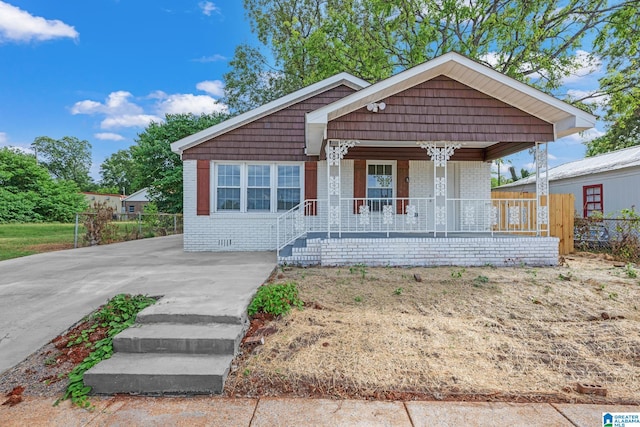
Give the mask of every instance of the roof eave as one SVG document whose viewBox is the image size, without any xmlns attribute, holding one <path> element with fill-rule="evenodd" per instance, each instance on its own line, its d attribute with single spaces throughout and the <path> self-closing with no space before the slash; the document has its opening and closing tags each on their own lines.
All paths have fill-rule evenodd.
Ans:
<svg viewBox="0 0 640 427">
<path fill-rule="evenodd" d="M 371 84 L 364 80 L 347 73 L 343 72 L 284 96 L 247 112 L 241 114 L 211 127 L 179 140 L 171 144 L 171 149 L 173 152 L 181 155 L 186 150 L 225 133 L 247 124 L 304 100 L 338 86 L 345 85 L 353 89 L 359 90 Z"/>
</svg>

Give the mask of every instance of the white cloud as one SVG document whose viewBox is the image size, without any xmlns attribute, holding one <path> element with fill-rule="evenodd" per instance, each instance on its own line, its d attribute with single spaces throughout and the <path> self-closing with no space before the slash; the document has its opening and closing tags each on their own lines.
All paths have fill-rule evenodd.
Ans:
<svg viewBox="0 0 640 427">
<path fill-rule="evenodd" d="M 211 81 L 203 81 L 196 84 L 196 88 L 209 94 L 215 97 L 220 97 L 224 95 L 224 83 L 219 80 L 215 80 Z"/>
<path fill-rule="evenodd" d="M 573 99 L 582 99 L 588 96 L 594 95 L 598 91 L 589 91 L 577 89 L 569 89 L 566 94 Z M 598 95 L 590 98 L 585 99 L 582 101 L 586 104 L 591 104 L 604 105 L 608 103 L 610 98 L 608 95 Z"/>
<path fill-rule="evenodd" d="M 596 128 L 593 128 L 586 131 L 568 136 L 560 139 L 557 141 L 564 143 L 568 145 L 575 145 L 590 141 L 605 134 L 605 132 L 601 131 Z"/>
<path fill-rule="evenodd" d="M 125 139 L 123 136 L 115 133 L 105 132 L 101 133 L 98 133 L 94 134 L 95 139 L 104 140 L 120 141 Z"/>
<path fill-rule="evenodd" d="M 207 95 L 179 94 L 173 94 L 168 96 L 157 104 L 157 112 L 164 114 L 173 114 L 190 113 L 199 114 L 219 112 L 227 112 L 227 107 L 225 104 L 219 103 L 213 98 Z"/>
<path fill-rule="evenodd" d="M 571 70 L 571 74 L 562 80 L 562 84 L 574 83 L 582 79 L 590 74 L 599 72 L 602 68 L 602 63 L 600 59 L 589 52 L 582 50 L 577 50 L 574 57 L 576 62 L 575 68 Z"/>
<path fill-rule="evenodd" d="M 225 61 L 229 58 L 219 54 L 215 54 L 207 57 L 204 56 L 196 59 L 191 60 L 197 62 L 207 63 L 212 62 Z"/>
<path fill-rule="evenodd" d="M 28 42 L 35 40 L 40 41 L 48 40 L 58 38 L 68 38 L 77 39 L 79 34 L 74 27 L 66 24 L 59 20 L 49 20 L 42 17 L 37 17 L 17 7 L 4 2 L 0 1 L 0 42 L 5 41 Z"/>
<path fill-rule="evenodd" d="M 154 115 L 140 114 L 135 115 L 121 115 L 112 117 L 108 117 L 103 120 L 99 126 L 103 129 L 109 129 L 131 127 L 145 127 L 152 122 L 163 122 L 162 118 Z"/>
<path fill-rule="evenodd" d="M 212 13 L 220 13 L 220 9 L 212 2 L 208 1 L 201 1 L 198 5 L 200 8 L 203 14 L 207 16 L 211 16 Z"/>
<path fill-rule="evenodd" d="M 84 100 L 75 103 L 71 109 L 71 114 L 103 115 L 107 116 L 102 121 L 100 125 L 101 129 L 110 129 L 128 127 L 145 127 L 152 121 L 162 121 L 162 118 L 152 115 L 144 114 L 144 109 L 140 106 L 130 101 L 133 96 L 129 91 L 116 91 L 109 94 L 103 103 L 91 100 Z"/>
<path fill-rule="evenodd" d="M 8 135 L 4 132 L 0 132 L 0 144 L 6 144 L 8 141 Z"/>
<path fill-rule="evenodd" d="M 146 127 L 152 122 L 162 123 L 165 114 L 180 114 L 184 113 L 205 114 L 228 111 L 228 107 L 224 104 L 217 101 L 212 95 L 199 95 L 187 93 L 169 94 L 161 90 L 156 90 L 143 97 L 135 97 L 128 91 L 116 91 L 109 94 L 103 103 L 93 100 L 84 100 L 76 102 L 70 109 L 72 115 L 83 114 L 101 116 L 100 128 L 106 130 L 131 127 Z M 219 79 L 214 81 L 204 81 L 197 84 L 197 88 L 213 95 L 221 96 L 223 84 Z M 97 139 L 110 140 L 120 140 L 125 139 L 118 134 L 110 132 L 102 132 L 94 135 Z"/>
<path fill-rule="evenodd" d="M 88 114 L 127 115 L 139 114 L 143 112 L 143 109 L 139 106 L 129 101 L 129 99 L 133 96 L 130 92 L 124 91 L 117 91 L 109 94 L 103 104 L 92 100 L 86 100 L 75 103 L 71 110 L 71 114 Z"/>
</svg>

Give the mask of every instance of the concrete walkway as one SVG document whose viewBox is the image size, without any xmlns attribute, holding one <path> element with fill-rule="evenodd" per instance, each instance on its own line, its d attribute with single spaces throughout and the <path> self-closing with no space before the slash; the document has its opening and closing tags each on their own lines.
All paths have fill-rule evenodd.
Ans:
<svg viewBox="0 0 640 427">
<path fill-rule="evenodd" d="M 253 399 L 230 399 L 214 397 L 172 398 L 116 397 L 92 400 L 96 408 L 92 413 L 72 406 L 67 400 L 58 407 L 52 407 L 53 398 L 28 398 L 14 407 L 0 406 L 0 425 L 5 426 L 230 426 L 398 426 L 527 426 L 531 427 L 574 426 L 585 427 L 602 426 L 602 412 L 640 412 L 640 406 L 617 406 L 562 404 L 534 404 L 447 402 L 381 402 L 377 401 L 269 398 Z"/>
<path fill-rule="evenodd" d="M 198 296 L 219 298 L 222 305 L 245 308 L 256 289 L 268 276 L 275 267 L 275 253 L 262 252 L 240 253 L 183 253 L 182 235 L 177 235 L 94 247 L 39 254 L 0 262 L 0 373 L 12 367 L 118 293 L 140 293 L 155 296 Z"/>
</svg>

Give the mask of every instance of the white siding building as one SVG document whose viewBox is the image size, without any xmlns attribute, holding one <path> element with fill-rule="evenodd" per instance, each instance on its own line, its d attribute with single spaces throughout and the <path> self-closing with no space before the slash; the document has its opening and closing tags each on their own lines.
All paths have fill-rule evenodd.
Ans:
<svg viewBox="0 0 640 427">
<path fill-rule="evenodd" d="M 640 210 L 640 145 L 564 164 L 548 170 L 549 190 L 551 194 L 574 194 L 576 216 L 586 217 L 596 211 L 601 212 L 606 216 L 617 217 L 622 209 L 634 207 Z M 515 182 L 500 186 L 496 191 L 510 191 L 536 193 L 536 177 L 533 175 Z"/>
</svg>

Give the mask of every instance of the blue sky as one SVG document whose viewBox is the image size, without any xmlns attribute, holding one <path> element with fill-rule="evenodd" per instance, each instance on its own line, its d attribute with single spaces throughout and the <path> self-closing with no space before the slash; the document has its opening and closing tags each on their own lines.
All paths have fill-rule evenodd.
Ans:
<svg viewBox="0 0 640 427">
<path fill-rule="evenodd" d="M 222 76 L 228 69 L 228 62 L 239 42 L 257 43 L 251 32 L 240 0 L 215 1 L 139 0 L 0 0 L 0 145 L 27 148 L 37 136 L 54 137 L 73 136 L 90 141 L 93 148 L 92 177 L 99 179 L 99 165 L 107 156 L 134 143 L 134 138 L 152 120 L 161 120 L 165 113 L 210 112 L 226 108 L 218 100 L 223 94 Z M 582 158 L 584 154 L 583 137 L 575 135 L 556 142 L 550 148 L 551 166 Z M 565 82 L 565 90 L 587 91 L 596 89 L 600 66 L 586 65 Z M 516 167 L 530 167 L 531 156 L 524 152 L 512 158 Z M 587 138 L 601 134 L 604 127 L 600 123 L 597 129 L 590 132 Z"/>
</svg>

